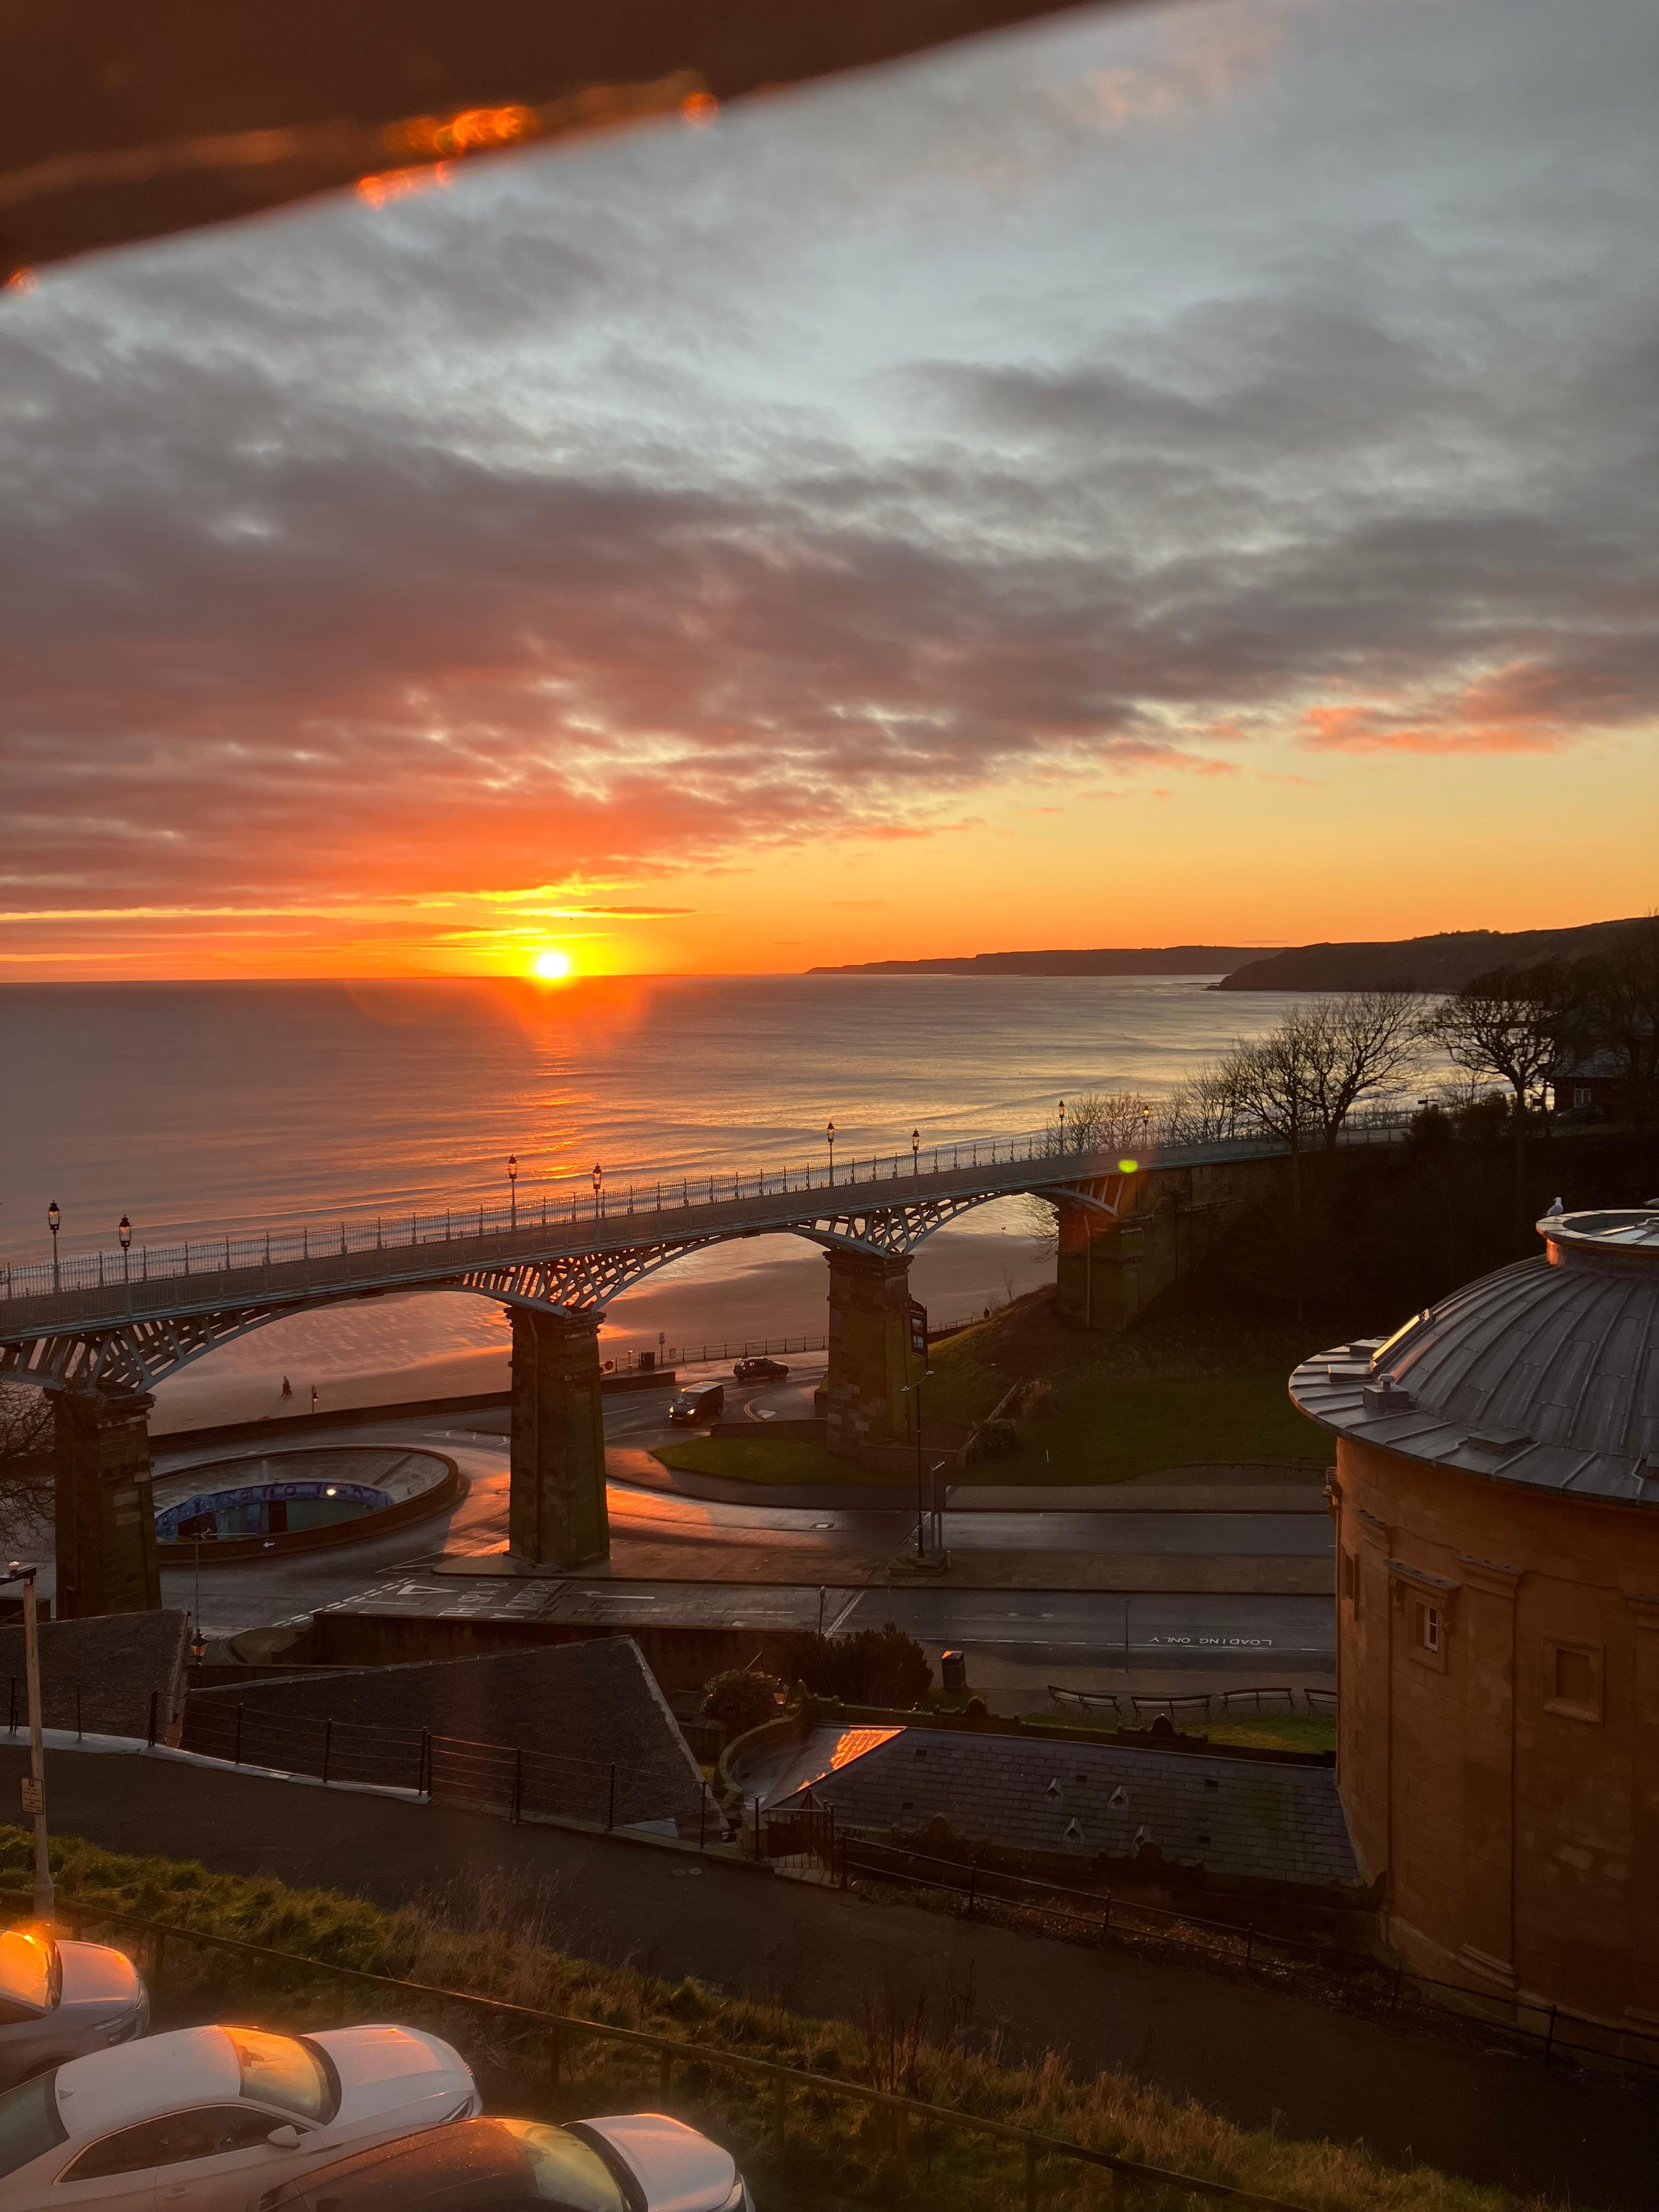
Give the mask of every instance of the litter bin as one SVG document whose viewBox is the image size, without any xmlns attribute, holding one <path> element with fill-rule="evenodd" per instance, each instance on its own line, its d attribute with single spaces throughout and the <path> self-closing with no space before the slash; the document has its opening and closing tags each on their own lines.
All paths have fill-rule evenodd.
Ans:
<svg viewBox="0 0 1659 2212">
<path fill-rule="evenodd" d="M 960 1650 L 949 1650 L 943 1652 L 941 1662 L 942 1687 L 946 1691 L 963 1690 L 967 1687 L 965 1652 Z"/>
</svg>

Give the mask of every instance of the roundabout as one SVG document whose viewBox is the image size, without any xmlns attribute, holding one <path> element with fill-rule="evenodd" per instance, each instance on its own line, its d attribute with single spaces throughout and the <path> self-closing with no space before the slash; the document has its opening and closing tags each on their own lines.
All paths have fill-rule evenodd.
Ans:
<svg viewBox="0 0 1659 2212">
<path fill-rule="evenodd" d="M 454 1460 L 434 1450 L 366 1445 L 301 1449 L 216 1460 L 172 1474 L 154 1485 L 156 1546 L 161 1560 L 240 1561 L 346 1543 L 389 1532 L 451 1506 L 465 1487 Z"/>
</svg>

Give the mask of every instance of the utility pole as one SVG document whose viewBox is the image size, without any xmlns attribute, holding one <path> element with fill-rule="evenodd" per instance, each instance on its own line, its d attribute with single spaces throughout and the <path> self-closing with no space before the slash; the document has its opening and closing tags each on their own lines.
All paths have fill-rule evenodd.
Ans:
<svg viewBox="0 0 1659 2212">
<path fill-rule="evenodd" d="M 50 1868 L 46 1818 L 39 1653 L 38 1615 L 35 1585 L 37 1570 L 14 1561 L 0 1579 L 0 1585 L 21 1583 L 25 1650 L 27 1699 L 30 1736 L 30 1773 L 21 1785 L 21 1809 L 33 1819 L 35 1842 L 34 1918 L 49 1928 L 54 1918 L 54 1889 Z"/>
</svg>

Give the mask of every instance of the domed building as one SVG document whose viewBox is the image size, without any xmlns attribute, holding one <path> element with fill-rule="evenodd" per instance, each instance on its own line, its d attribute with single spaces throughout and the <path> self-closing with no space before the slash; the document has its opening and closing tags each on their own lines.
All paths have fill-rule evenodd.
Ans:
<svg viewBox="0 0 1659 2212">
<path fill-rule="evenodd" d="M 1589 2018 L 1623 2039 L 1613 2046 L 1655 2058 L 1659 2034 L 1659 1208 L 1553 1215 L 1539 1224 L 1545 1252 L 1460 1290 L 1383 1340 L 1359 1340 L 1310 1358 L 1291 1378 L 1292 1401 L 1337 1438 L 1332 1504 L 1338 1530 L 1339 1783 L 1361 1873 L 1382 1883 L 1384 1933 L 1410 1967 L 1440 1981 Z"/>
</svg>

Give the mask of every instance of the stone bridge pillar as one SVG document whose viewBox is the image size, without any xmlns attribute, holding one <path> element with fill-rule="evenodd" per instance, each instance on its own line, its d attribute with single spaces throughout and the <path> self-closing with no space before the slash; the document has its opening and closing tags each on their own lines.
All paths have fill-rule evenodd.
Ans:
<svg viewBox="0 0 1659 2212">
<path fill-rule="evenodd" d="M 910 1353 L 908 1257 L 832 1250 L 830 1254 L 828 1362 L 824 1398 L 826 1449 L 840 1457 L 858 1458 L 868 1448 L 914 1443 L 915 1397 L 902 1394 L 922 1363 Z"/>
<path fill-rule="evenodd" d="M 115 1393 L 101 1389 L 64 1389 L 55 1397 L 56 1522 L 57 1567 L 55 1617 L 64 1619 L 155 1609 L 161 1605 L 147 1417 L 154 1401 L 148 1394 Z"/>
<path fill-rule="evenodd" d="M 516 1307 L 511 1310 L 513 1336 L 510 1447 L 509 1550 L 525 1561 L 564 1568 L 587 1566 L 609 1556 L 598 1311 L 571 1318 Z"/>
<path fill-rule="evenodd" d="M 1211 1209 L 1194 1205 L 1184 1170 L 1142 1171 L 1103 1176 L 1091 1193 L 1097 1203 L 1059 1198 L 1056 1310 L 1060 1317 L 1094 1330 L 1116 1333 L 1132 1326 L 1150 1303 L 1190 1267 Z"/>
</svg>

